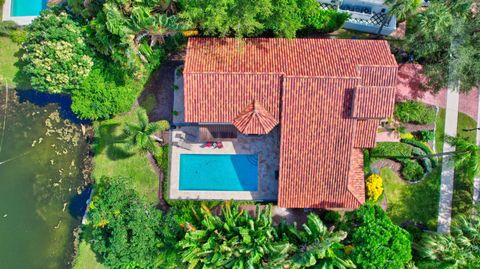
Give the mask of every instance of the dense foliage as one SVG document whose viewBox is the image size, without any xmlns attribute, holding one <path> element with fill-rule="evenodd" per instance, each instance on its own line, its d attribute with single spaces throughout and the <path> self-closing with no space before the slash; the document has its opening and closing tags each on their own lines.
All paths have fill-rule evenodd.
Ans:
<svg viewBox="0 0 480 269">
<path fill-rule="evenodd" d="M 22 59 L 25 63 L 24 72 L 31 78 L 31 84 L 35 89 L 54 93 L 67 92 L 67 93 L 79 88 L 82 81 L 90 72 L 93 65 L 92 54 L 85 41 L 82 31 L 81 26 L 75 21 L 64 11 L 56 9 L 49 9 L 45 11 L 27 27 L 28 32 L 23 47 L 25 51 L 24 55 Z"/>
<path fill-rule="evenodd" d="M 424 170 L 422 166 L 419 163 L 415 161 L 410 160 L 408 161 L 403 162 L 401 171 L 402 175 L 403 178 L 409 181 L 416 181 L 420 180 L 423 176 L 424 174 Z"/>
<path fill-rule="evenodd" d="M 441 268 L 480 268 L 480 217 L 480 208 L 477 207 L 468 212 L 468 215 L 460 215 L 452 221 L 451 234 L 435 233 L 426 233 L 419 244 L 415 248 L 418 255 L 427 261 L 431 261 L 432 267 Z"/>
<path fill-rule="evenodd" d="M 91 229 L 92 237 L 90 241 L 92 248 L 103 260 L 104 264 L 110 268 L 154 268 L 158 256 L 162 245 L 159 232 L 160 228 L 161 212 L 142 200 L 135 191 L 129 185 L 128 180 L 119 178 L 114 179 L 108 178 L 102 178 L 100 182 L 96 184 L 96 188 L 89 207 L 88 216 L 89 222 L 87 226 Z"/>
<path fill-rule="evenodd" d="M 225 0 L 180 0 L 182 11 L 180 17 L 189 22 L 193 27 L 198 29 L 204 34 L 208 36 L 226 36 L 247 37 L 258 36 L 271 33 L 279 37 L 287 37 L 291 38 L 296 36 L 297 32 L 303 29 L 311 29 L 323 32 L 330 32 L 340 28 L 349 16 L 345 13 L 341 13 L 331 10 L 325 10 L 321 9 L 319 3 L 315 0 L 262 0 L 258 1 L 248 0 L 235 1 Z"/>
<path fill-rule="evenodd" d="M 376 174 L 371 174 L 366 180 L 366 191 L 367 197 L 373 201 L 377 201 L 380 196 L 382 195 L 383 191 L 383 181 L 380 175 Z"/>
<path fill-rule="evenodd" d="M 406 158 L 399 158 L 402 157 L 411 157 L 412 155 L 412 146 L 409 145 L 404 143 L 392 142 L 379 142 L 376 147 L 370 150 L 370 157 L 373 158 L 389 158 L 402 160 Z"/>
<path fill-rule="evenodd" d="M 391 221 L 383 210 L 379 207 L 370 203 L 365 203 L 360 209 L 346 214 L 346 226 L 350 232 L 346 242 L 352 245 L 353 249 L 350 256 L 355 264 L 361 268 L 373 269 L 380 268 L 394 269 L 403 268 L 412 259 L 411 250 L 411 240 L 408 232 L 397 226 Z"/>
<path fill-rule="evenodd" d="M 459 87 L 461 91 L 467 91 L 480 84 L 480 33 L 478 30 L 480 26 L 480 16 L 472 6 L 473 0 L 431 0 L 428 8 L 424 11 L 413 17 L 407 25 L 407 35 L 406 50 L 413 52 L 417 61 L 424 65 L 424 73 L 430 78 L 429 83 L 433 90 L 437 91 L 448 85 L 449 81 L 455 82 L 459 81 Z"/>
<path fill-rule="evenodd" d="M 124 135 L 125 139 L 124 142 L 128 149 L 139 150 L 149 152 L 153 154 L 160 154 L 157 151 L 161 150 L 155 142 L 163 142 L 162 139 L 156 136 L 156 133 L 167 130 L 170 128 L 168 121 L 153 122 L 149 122 L 149 120 L 145 110 L 141 109 L 137 111 L 138 124 L 125 123 L 124 128 Z"/>
<path fill-rule="evenodd" d="M 433 124 L 436 117 L 436 113 L 435 108 L 426 105 L 422 103 L 417 101 L 413 101 L 409 100 L 410 101 L 401 102 L 396 104 L 394 114 L 396 118 L 400 121 L 405 123 L 422 124 Z"/>
<path fill-rule="evenodd" d="M 121 69 L 117 66 L 112 64 L 102 63 L 104 61 L 100 61 L 95 65 L 90 73 L 81 84 L 79 89 L 75 89 L 72 93 L 72 110 L 79 118 L 96 120 L 108 118 L 112 115 L 128 111 L 131 107 L 137 97 L 139 92 L 142 88 L 142 82 L 128 77 L 127 77 Z"/>
</svg>

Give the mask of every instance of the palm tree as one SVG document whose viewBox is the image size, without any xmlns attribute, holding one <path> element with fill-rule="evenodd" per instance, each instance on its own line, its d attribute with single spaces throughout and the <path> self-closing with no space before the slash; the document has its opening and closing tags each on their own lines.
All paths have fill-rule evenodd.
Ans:
<svg viewBox="0 0 480 269">
<path fill-rule="evenodd" d="M 290 268 L 306 268 L 310 267 L 321 268 L 356 268 L 355 264 L 349 259 L 344 251 L 344 246 L 340 243 L 347 237 L 347 233 L 343 231 L 335 232 L 330 232 L 318 216 L 314 214 L 307 215 L 307 221 L 303 226 L 302 232 L 292 225 L 281 224 L 280 230 L 297 246 L 290 261 Z"/>
<path fill-rule="evenodd" d="M 157 147 L 155 142 L 163 142 L 162 139 L 156 136 L 155 133 L 169 129 L 169 124 L 165 121 L 150 123 L 147 115 L 145 110 L 141 109 L 137 112 L 138 124 L 126 123 L 124 126 L 124 135 L 125 139 L 123 141 L 128 149 L 136 149 L 149 152 L 153 154 L 156 152 Z"/>
<path fill-rule="evenodd" d="M 462 214 L 452 222 L 451 234 L 435 233 L 426 233 L 423 237 L 419 244 L 413 246 L 419 256 L 424 259 L 437 262 L 438 267 L 447 268 L 480 268 L 480 206 L 473 209 L 468 216 Z"/>
<path fill-rule="evenodd" d="M 276 230 L 272 223 L 272 216 L 271 205 L 266 205 L 263 211 L 257 204 L 255 217 L 253 217 L 247 212 L 239 209 L 238 205 L 232 206 L 230 202 L 226 202 L 222 207 L 222 212 L 221 216 L 216 216 L 203 204 L 200 210 L 201 216 L 201 223 L 196 227 L 189 223 L 185 223 L 186 233 L 184 239 L 179 242 L 179 246 L 182 250 L 181 255 L 182 262 L 188 264 L 190 268 L 247 268 L 274 267 L 279 268 L 279 266 L 285 264 L 289 252 L 293 249 L 292 245 L 278 238 Z"/>
<path fill-rule="evenodd" d="M 419 8 L 421 5 L 421 0 L 385 0 L 385 4 L 389 6 L 389 14 L 394 16 L 396 17 L 398 22 L 401 22 L 406 20 L 417 13 Z"/>
</svg>

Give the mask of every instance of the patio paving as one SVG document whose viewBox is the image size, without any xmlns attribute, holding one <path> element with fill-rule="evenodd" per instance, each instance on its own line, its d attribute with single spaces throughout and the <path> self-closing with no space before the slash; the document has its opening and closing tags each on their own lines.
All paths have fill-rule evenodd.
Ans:
<svg viewBox="0 0 480 269">
<path fill-rule="evenodd" d="M 176 129 L 171 132 L 170 169 L 170 176 L 169 193 L 170 199 L 220 200 L 250 200 L 273 201 L 277 200 L 278 186 L 278 180 L 275 172 L 279 170 L 279 131 L 278 127 L 272 130 L 269 134 L 261 136 L 249 136 L 239 134 L 238 138 L 234 141 L 222 141 L 223 149 L 202 147 L 203 142 L 198 141 L 199 126 L 183 126 Z M 179 191 L 180 164 L 180 154 L 258 154 L 258 191 L 253 192 L 249 191 Z M 192 146 L 190 150 L 176 146 L 176 142 L 181 141 L 180 136 L 186 136 L 185 142 Z"/>
</svg>

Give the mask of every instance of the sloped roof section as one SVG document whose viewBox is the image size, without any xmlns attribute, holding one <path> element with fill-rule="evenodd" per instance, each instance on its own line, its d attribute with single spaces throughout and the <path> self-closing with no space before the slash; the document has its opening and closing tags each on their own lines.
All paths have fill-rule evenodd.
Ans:
<svg viewBox="0 0 480 269">
<path fill-rule="evenodd" d="M 279 123 L 274 116 L 269 113 L 259 102 L 255 100 L 247 106 L 234 120 L 233 123 L 241 133 L 248 134 L 267 134 Z"/>
<path fill-rule="evenodd" d="M 267 133 L 280 122 L 280 161 L 278 206 L 290 208 L 356 208 L 364 202 L 363 158 L 360 148 L 373 146 L 375 142 L 375 129 L 379 119 L 392 114 L 397 72 L 397 64 L 386 41 L 376 40 L 255 38 L 245 39 L 217 38 L 189 38 L 184 72 L 185 114 L 186 122 L 220 123 L 234 124 L 243 133 L 260 134 Z"/>
</svg>

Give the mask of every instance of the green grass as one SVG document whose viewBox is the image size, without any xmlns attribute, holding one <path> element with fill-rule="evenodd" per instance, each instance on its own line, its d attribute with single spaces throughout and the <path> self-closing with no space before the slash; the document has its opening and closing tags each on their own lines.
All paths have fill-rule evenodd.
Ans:
<svg viewBox="0 0 480 269">
<path fill-rule="evenodd" d="M 460 112 L 458 113 L 457 134 L 458 136 L 466 138 L 473 143 L 477 142 L 476 141 L 476 130 L 472 131 L 464 131 L 464 129 L 473 129 L 477 128 L 477 122 L 466 114 Z"/>
<path fill-rule="evenodd" d="M 81 241 L 79 245 L 78 252 L 74 262 L 73 269 L 106 269 L 106 267 L 99 262 L 95 254 L 91 249 L 89 244 L 86 241 L 82 240 Z"/>
<path fill-rule="evenodd" d="M 444 136 L 445 126 L 445 118 L 446 110 L 442 108 L 440 108 L 437 114 L 436 121 L 435 143 L 435 149 L 437 153 L 439 153 L 443 151 Z"/>
<path fill-rule="evenodd" d="M 140 152 L 136 153 L 128 152 L 123 145 L 119 143 L 122 132 L 122 127 L 125 122 L 137 122 L 136 109 L 126 114 L 117 116 L 109 120 L 94 123 L 96 144 L 99 144 L 95 148 L 95 155 L 93 161 L 94 165 L 93 174 L 93 178 L 97 181 L 101 180 L 102 175 L 111 177 L 118 176 L 122 176 L 131 178 L 134 188 L 152 204 L 158 202 L 157 191 L 158 193 L 158 176 L 152 168 L 149 163 L 145 153 Z"/>
<path fill-rule="evenodd" d="M 388 203 L 387 213 L 392 220 L 399 225 L 407 221 L 416 221 L 425 224 L 432 230 L 436 229 L 440 186 L 440 169 L 436 168 L 423 180 L 419 183 L 415 184 L 409 184 L 402 180 L 394 171 L 387 167 L 380 169 L 380 174 L 383 179 L 384 189 L 384 195 L 386 196 Z"/>
<path fill-rule="evenodd" d="M 155 107 L 157 103 L 156 99 L 154 94 L 148 94 L 145 98 L 140 104 L 140 106 L 141 106 L 145 109 L 147 113 L 150 113 Z"/>
<path fill-rule="evenodd" d="M 473 179 L 466 176 L 464 172 L 456 168 L 455 175 L 453 196 L 452 207 L 452 216 L 454 217 L 461 213 L 465 213 L 471 206 L 473 202 L 472 198 L 473 194 Z M 476 141 L 476 131 L 463 131 L 463 129 L 473 129 L 477 127 L 477 122 L 466 114 L 460 112 L 458 115 L 457 132 L 457 136 L 465 138 L 474 144 Z"/>
<path fill-rule="evenodd" d="M 12 41 L 9 37 L 0 36 L 0 85 L 4 85 L 4 78 L 10 86 L 14 84 L 14 78 L 17 73 L 20 69 L 15 65 L 19 59 L 15 55 L 19 53 L 20 46 Z"/>
</svg>

